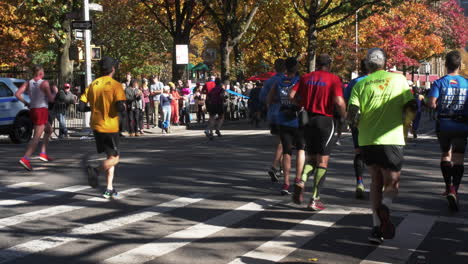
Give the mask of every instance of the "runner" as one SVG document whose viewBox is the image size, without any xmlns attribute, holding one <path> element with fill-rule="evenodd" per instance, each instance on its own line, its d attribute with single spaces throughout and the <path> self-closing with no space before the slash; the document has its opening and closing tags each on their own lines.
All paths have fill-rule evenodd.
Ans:
<svg viewBox="0 0 468 264">
<path fill-rule="evenodd" d="M 468 110 L 467 106 L 468 100 L 467 94 L 468 88 L 468 83 L 465 77 L 459 75 L 461 64 L 461 55 L 459 51 L 451 51 L 446 56 L 446 63 L 447 75 L 434 82 L 429 94 L 429 107 L 436 109 L 438 117 L 438 138 L 442 154 L 440 166 L 445 183 L 445 192 L 450 208 L 455 211 L 459 210 L 458 195 L 458 191 L 464 171 L 464 155 L 467 142 L 468 132 Z"/>
<path fill-rule="evenodd" d="M 278 126 L 277 115 L 279 108 L 279 104 L 274 103 L 269 105 L 267 117 L 270 124 L 270 132 L 275 138 L 276 144 L 276 148 L 274 159 L 271 167 L 268 172 L 272 182 L 279 182 L 279 177 L 282 173 L 281 162 L 282 154 L 283 150 L 280 138 L 279 137 L 279 130 Z M 267 97 L 272 87 L 284 76 L 285 68 L 285 61 L 279 58 L 275 62 L 275 67 L 276 75 L 266 81 L 265 82 L 260 92 L 260 101 L 263 105 L 267 103 Z"/>
<path fill-rule="evenodd" d="M 325 53 L 317 57 L 317 68 L 318 70 L 304 75 L 291 91 L 290 97 L 293 101 L 298 94 L 300 106 L 305 108 L 301 116 L 301 120 L 304 130 L 308 158 L 301 177 L 301 180 L 295 184 L 293 200 L 297 203 L 302 203 L 305 183 L 310 175 L 314 174 L 314 182 L 312 192 L 312 196 L 308 208 L 312 210 L 321 210 L 326 209 L 320 199 L 320 188 L 324 184 L 328 165 L 329 157 L 334 141 L 334 136 L 335 128 L 333 116 L 335 106 L 343 119 L 346 115 L 346 107 L 343 95 L 342 84 L 339 77 L 329 72 L 331 64 L 331 57 Z"/>
<path fill-rule="evenodd" d="M 113 186 L 113 182 L 115 167 L 119 162 L 119 129 L 118 112 L 125 112 L 125 106 L 126 96 L 119 83 L 113 79 L 117 66 L 117 62 L 113 58 L 107 57 L 103 57 L 99 64 L 101 71 L 101 76 L 90 84 L 80 98 L 79 109 L 82 112 L 90 110 L 92 112 L 91 119 L 91 127 L 93 131 L 96 143 L 98 153 L 107 153 L 107 159 L 103 162 L 99 168 L 87 166 L 89 184 L 95 189 L 98 185 L 98 178 L 99 172 L 106 172 L 107 182 L 107 187 L 103 194 L 106 199 L 118 197 L 118 193 Z M 89 103 L 90 109 L 85 105 Z"/>
<path fill-rule="evenodd" d="M 279 104 L 280 106 L 278 115 L 279 133 L 283 150 L 283 160 L 282 158 L 284 182 L 280 192 L 282 195 L 286 195 L 290 194 L 289 187 L 289 177 L 291 166 L 292 148 L 294 144 L 297 150 L 296 163 L 296 182 L 301 179 L 302 170 L 304 165 L 305 155 L 305 144 L 303 130 L 299 128 L 299 123 L 297 115 L 298 106 L 291 103 L 289 99 L 289 93 L 292 88 L 298 82 L 299 78 L 297 74 L 297 60 L 291 56 L 285 61 L 286 73 L 272 88 L 268 96 L 268 105 L 275 104 Z"/>
<path fill-rule="evenodd" d="M 49 140 L 52 133 L 52 129 L 50 124 L 48 121 L 49 116 L 48 109 L 48 103 L 53 102 L 58 91 L 56 86 L 50 88 L 48 81 L 43 80 L 44 74 L 44 70 L 42 66 L 35 65 L 32 69 L 34 78 L 26 82 L 19 88 L 15 94 L 16 98 L 25 105 L 30 108 L 29 114 L 34 127 L 33 126 L 34 132 L 33 137 L 27 146 L 25 154 L 18 162 L 27 170 L 32 172 L 33 168 L 30 163 L 30 156 L 34 153 L 43 134 L 44 134 L 39 159 L 45 162 L 53 161 L 46 153 Z M 23 97 L 23 93 L 28 92 L 30 99 L 30 104 Z"/>
<path fill-rule="evenodd" d="M 363 159 L 368 168 L 372 178 L 371 189 L 371 197 L 373 216 L 373 228 L 368 241 L 375 243 L 382 243 L 384 239 L 392 239 L 395 234 L 395 228 L 390 219 L 390 207 L 392 200 L 398 193 L 400 173 L 403 161 L 403 147 L 405 143 L 403 127 L 411 122 L 414 117 L 416 109 L 416 103 L 405 77 L 400 74 L 390 73 L 384 70 L 386 63 L 386 56 L 383 50 L 379 48 L 374 48 L 367 51 L 366 64 L 369 75 L 354 86 L 349 100 L 348 119 L 352 127 L 358 125 L 359 134 L 358 141 Z"/>
<path fill-rule="evenodd" d="M 357 127 L 351 127 L 351 130 L 355 154 L 353 162 L 356 180 L 356 187 L 355 194 L 356 198 L 360 199 L 364 199 L 365 188 L 362 177 L 365 166 L 363 161 L 361 152 L 358 141 L 358 131 Z M 365 60 L 361 60 L 359 77 L 354 79 L 349 83 L 347 88 L 346 88 L 344 93 L 344 97 L 347 103 L 348 103 L 350 97 L 354 86 L 361 80 L 367 77 L 367 71 L 365 63 Z"/>
<path fill-rule="evenodd" d="M 222 136 L 220 130 L 223 123 L 224 117 L 224 94 L 225 92 L 220 78 L 216 78 L 215 83 L 216 86 L 208 92 L 206 101 L 207 109 L 209 114 L 209 118 L 207 127 L 205 131 L 205 135 L 211 140 L 213 139 L 213 129 L 215 129 L 215 133 L 220 137 Z"/>
</svg>

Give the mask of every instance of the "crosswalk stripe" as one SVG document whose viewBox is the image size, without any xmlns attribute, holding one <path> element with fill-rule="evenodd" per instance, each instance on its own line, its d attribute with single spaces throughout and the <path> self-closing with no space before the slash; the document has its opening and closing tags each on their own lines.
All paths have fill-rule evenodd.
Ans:
<svg viewBox="0 0 468 264">
<path fill-rule="evenodd" d="M 65 195 L 65 194 L 70 193 L 77 192 L 91 187 L 87 186 L 79 185 L 76 185 L 55 190 L 26 196 L 16 199 L 8 200 L 4 200 L 0 201 L 0 206 L 6 206 L 17 205 L 42 199 Z"/>
<path fill-rule="evenodd" d="M 394 264 L 407 262 L 411 255 L 418 247 L 430 231 L 436 219 L 435 217 L 418 214 L 411 214 L 403 220 L 397 228 L 394 240 L 387 240 L 376 249 L 364 260 L 359 263 L 361 264 L 379 264 L 390 263 Z"/>
<path fill-rule="evenodd" d="M 0 187 L 0 192 L 7 192 L 13 190 L 27 187 L 31 187 L 43 184 L 42 182 L 20 182 L 22 183 L 18 183 L 5 186 Z"/>
<path fill-rule="evenodd" d="M 228 264 L 244 264 L 242 263 L 257 264 L 266 263 L 266 261 L 277 262 L 286 257 L 312 239 L 320 233 L 333 225 L 342 218 L 350 213 L 350 211 L 346 211 L 339 209 L 328 209 L 319 212 L 304 220 L 291 229 L 284 232 L 274 239 L 261 245 L 255 249 L 232 261 Z M 248 262 L 243 261 L 243 258 L 249 258 Z"/>
<path fill-rule="evenodd" d="M 0 219 L 0 229 L 11 226 L 26 222 L 40 219 L 64 213 L 69 212 L 80 209 L 85 208 L 88 202 L 106 202 L 109 200 L 102 197 L 95 197 L 73 203 L 67 205 L 62 205 L 45 208 L 46 209 L 26 213 Z M 135 193 L 142 191 L 142 189 L 136 188 L 125 190 L 119 192 L 119 195 L 123 195 Z"/>
<path fill-rule="evenodd" d="M 143 209 L 135 213 L 96 223 L 85 225 L 75 228 L 68 232 L 45 237 L 20 244 L 6 249 L 0 250 L 0 263 L 8 262 L 31 254 L 40 252 L 49 249 L 54 248 L 69 242 L 74 241 L 87 236 L 97 234 L 150 218 L 166 212 L 198 202 L 206 198 L 208 196 L 197 194 L 186 197 L 182 197 L 154 206 Z"/>
<path fill-rule="evenodd" d="M 196 240 L 204 238 L 222 230 L 227 227 L 253 215 L 261 211 L 265 210 L 265 208 L 273 203 L 280 202 L 277 200 L 262 199 L 246 204 L 231 211 L 188 228 L 172 234 L 153 242 L 149 243 L 143 245 L 108 259 L 103 263 L 122 264 L 132 263 L 133 264 L 146 262 L 163 255 L 169 253 L 190 243 Z"/>
</svg>

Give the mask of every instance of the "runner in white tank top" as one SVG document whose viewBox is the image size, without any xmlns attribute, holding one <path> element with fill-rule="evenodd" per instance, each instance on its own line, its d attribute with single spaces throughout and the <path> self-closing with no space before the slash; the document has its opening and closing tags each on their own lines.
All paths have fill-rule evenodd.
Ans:
<svg viewBox="0 0 468 264">
<path fill-rule="evenodd" d="M 30 118 L 34 125 L 34 133 L 32 138 L 27 147 L 25 154 L 18 162 L 27 170 L 31 172 L 33 168 L 30 163 L 30 157 L 35 151 L 43 133 L 44 133 L 43 142 L 39 159 L 46 162 L 53 160 L 46 154 L 47 145 L 52 132 L 51 126 L 48 120 L 48 102 L 53 102 L 57 91 L 56 86 L 53 90 L 47 81 L 43 80 L 44 72 L 43 68 L 39 66 L 34 66 L 33 69 L 34 78 L 30 81 L 26 82 L 19 88 L 15 94 L 18 100 L 22 102 L 30 108 Z M 30 100 L 30 103 L 26 102 L 23 97 L 23 93 L 29 90 Z"/>
</svg>

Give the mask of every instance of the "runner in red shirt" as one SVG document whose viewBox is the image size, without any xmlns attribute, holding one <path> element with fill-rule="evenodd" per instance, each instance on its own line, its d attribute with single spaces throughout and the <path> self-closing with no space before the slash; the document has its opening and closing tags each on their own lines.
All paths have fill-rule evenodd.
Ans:
<svg viewBox="0 0 468 264">
<path fill-rule="evenodd" d="M 318 70 L 304 75 L 290 93 L 290 100 L 297 99 L 304 110 L 301 114 L 300 120 L 305 131 L 306 147 L 308 158 L 302 174 L 302 181 L 296 183 L 293 198 L 293 202 L 300 203 L 303 199 L 303 193 L 304 187 L 309 175 L 314 174 L 313 196 L 307 208 L 314 210 L 321 210 L 325 209 L 324 205 L 320 202 L 319 191 L 324 182 L 327 170 L 329 157 L 334 140 L 335 127 L 333 118 L 334 108 L 336 106 L 341 118 L 345 118 L 346 112 L 346 105 L 343 97 L 342 84 L 339 77 L 329 72 L 331 61 L 330 55 L 323 54 L 317 57 L 316 65 Z"/>
<path fill-rule="evenodd" d="M 209 81 L 205 83 L 204 88 L 205 89 L 207 94 L 216 86 L 215 80 L 216 78 L 215 76 L 211 76 Z"/>
</svg>

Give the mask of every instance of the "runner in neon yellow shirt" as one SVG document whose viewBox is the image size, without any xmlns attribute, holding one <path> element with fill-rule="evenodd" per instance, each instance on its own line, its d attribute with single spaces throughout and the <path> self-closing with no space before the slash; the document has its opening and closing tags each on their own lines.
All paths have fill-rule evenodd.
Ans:
<svg viewBox="0 0 468 264">
<path fill-rule="evenodd" d="M 369 170 L 372 180 L 370 197 L 372 202 L 373 220 L 373 228 L 368 241 L 380 244 L 384 239 L 392 239 L 395 234 L 395 228 L 390 219 L 390 206 L 393 198 L 397 195 L 400 173 L 403 161 L 403 148 L 405 144 L 404 133 L 404 125 L 411 121 L 417 109 L 417 105 L 412 94 L 405 77 L 401 75 L 384 71 L 386 60 L 385 52 L 377 47 L 368 51 L 366 59 L 366 66 L 370 73 L 367 77 L 356 84 L 349 99 L 348 118 L 352 127 L 358 125 L 359 136 L 358 141 L 362 153 L 362 157 Z"/>
</svg>

